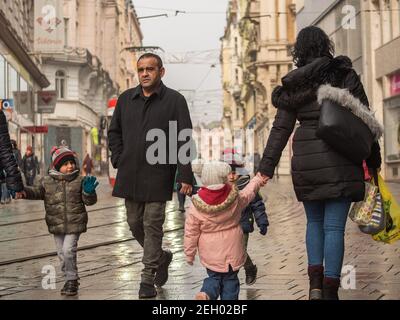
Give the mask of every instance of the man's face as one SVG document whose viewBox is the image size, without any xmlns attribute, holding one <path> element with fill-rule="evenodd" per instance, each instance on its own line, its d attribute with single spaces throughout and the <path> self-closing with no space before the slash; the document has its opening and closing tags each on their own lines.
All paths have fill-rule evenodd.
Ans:
<svg viewBox="0 0 400 320">
<path fill-rule="evenodd" d="M 162 77 L 164 76 L 165 70 L 163 67 L 159 68 L 157 60 L 152 57 L 144 58 L 138 61 L 137 67 L 138 69 L 139 81 L 142 87 L 146 89 L 151 89 L 157 86 L 161 80 Z"/>
</svg>

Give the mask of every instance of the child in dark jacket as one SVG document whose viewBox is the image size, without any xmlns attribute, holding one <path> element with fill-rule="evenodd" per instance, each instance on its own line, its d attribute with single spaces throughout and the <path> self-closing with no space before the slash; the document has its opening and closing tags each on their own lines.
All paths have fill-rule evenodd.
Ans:
<svg viewBox="0 0 400 320">
<path fill-rule="evenodd" d="M 97 201 L 97 196 L 95 190 L 98 185 L 94 176 L 84 177 L 80 176 L 75 154 L 66 147 L 61 147 L 52 149 L 52 165 L 48 175 L 42 178 L 37 187 L 26 187 L 19 198 L 34 200 L 44 200 L 46 214 L 45 219 L 50 233 L 54 235 L 57 251 L 61 264 L 61 268 L 66 279 L 65 284 L 61 291 L 62 295 L 72 296 L 77 294 L 79 288 L 77 262 L 77 253 L 78 241 L 81 233 L 86 232 L 87 228 L 88 216 L 86 210 L 85 205 L 94 205 Z"/>
<path fill-rule="evenodd" d="M 254 230 L 254 220 L 255 220 L 261 234 L 266 235 L 269 223 L 264 202 L 258 191 L 256 196 L 242 212 L 240 223 L 244 234 L 244 246 L 247 256 L 244 266 L 247 286 L 256 283 L 257 271 L 257 267 L 253 262 L 247 250 L 250 232 L 251 234 Z M 250 176 L 244 166 L 244 162 L 241 156 L 233 151 L 233 155 L 227 157 L 225 154 L 224 160 L 231 166 L 231 171 L 228 177 L 228 182 L 237 186 L 239 190 L 243 190 L 248 184 L 250 180 Z"/>
</svg>

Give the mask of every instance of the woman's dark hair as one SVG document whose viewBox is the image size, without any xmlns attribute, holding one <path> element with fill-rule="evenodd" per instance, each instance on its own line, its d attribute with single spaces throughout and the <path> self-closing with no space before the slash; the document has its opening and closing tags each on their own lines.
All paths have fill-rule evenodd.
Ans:
<svg viewBox="0 0 400 320">
<path fill-rule="evenodd" d="M 327 34 L 321 29 L 315 26 L 308 26 L 300 31 L 297 37 L 296 42 L 292 51 L 293 61 L 297 67 L 301 67 L 307 64 L 313 59 L 321 57 L 326 57 L 333 58 L 334 54 L 334 44 L 329 38 Z"/>
</svg>

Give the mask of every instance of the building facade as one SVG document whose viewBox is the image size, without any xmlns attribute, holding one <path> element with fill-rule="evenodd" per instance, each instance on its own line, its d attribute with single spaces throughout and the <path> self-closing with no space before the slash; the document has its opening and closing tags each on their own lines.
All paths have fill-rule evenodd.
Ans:
<svg viewBox="0 0 400 320">
<path fill-rule="evenodd" d="M 356 0 L 328 0 L 322 1 L 304 0 L 298 2 L 298 13 L 297 18 L 298 30 L 308 25 L 315 25 L 321 27 L 329 36 L 335 44 L 336 55 L 346 55 L 350 57 L 357 72 L 360 76 L 369 100 L 370 106 L 376 113 L 376 117 L 384 126 L 384 135 L 380 142 L 383 162 L 382 167 L 382 173 L 385 178 L 391 180 L 400 180 L 400 62 L 399 55 L 395 53 L 400 51 L 400 4 L 398 0 L 368 0 L 364 1 Z"/>
<path fill-rule="evenodd" d="M 106 137 L 106 114 L 108 101 L 130 87 L 135 86 L 138 82 L 135 68 L 136 54 L 125 49 L 134 46 L 141 46 L 142 36 L 134 8 L 130 1 L 117 0 L 113 1 L 64 0 L 58 9 L 57 16 L 59 23 L 58 28 L 63 28 L 58 39 L 62 45 L 41 49 L 36 49 L 35 53 L 40 57 L 44 73 L 51 82 L 49 89 L 57 91 L 57 101 L 54 113 L 43 115 L 43 124 L 47 125 L 49 131 L 45 138 L 44 154 L 49 154 L 51 147 L 55 145 L 66 144 L 78 153 L 79 158 L 83 159 L 87 153 L 95 160 L 95 169 L 99 172 L 102 167 L 105 171 L 108 164 Z M 45 161 L 48 167 L 50 158 L 46 156 Z M 42 27 L 36 24 L 36 28 Z"/>
<path fill-rule="evenodd" d="M 30 54 L 33 50 L 33 38 L 34 0 L 18 0 L 14 1 L 0 1 L 0 94 L 1 106 L 7 117 L 11 139 L 15 139 L 23 154 L 28 145 L 32 145 L 39 159 L 41 159 L 42 151 L 42 134 L 35 134 L 32 128 L 39 123 L 39 118 L 36 113 L 37 107 L 36 96 L 36 92 L 41 90 L 49 86 L 49 81 L 42 71 L 39 64 L 39 60 Z"/>
<path fill-rule="evenodd" d="M 222 49 L 221 58 L 223 67 L 224 103 L 224 124 L 236 133 L 240 129 L 254 132 L 254 141 L 247 141 L 247 138 L 243 143 L 243 153 L 251 157 L 252 152 L 256 160 L 262 156 L 276 112 L 271 103 L 271 94 L 275 86 L 279 84 L 281 78 L 292 69 L 292 60 L 290 54 L 290 50 L 295 40 L 295 2 L 290 0 L 232 0 L 229 5 L 227 16 L 227 25 L 222 42 Z M 289 142 L 282 155 L 281 160 L 277 168 L 277 174 L 290 174 L 291 143 Z M 256 167 L 259 163 L 253 163 Z"/>
</svg>

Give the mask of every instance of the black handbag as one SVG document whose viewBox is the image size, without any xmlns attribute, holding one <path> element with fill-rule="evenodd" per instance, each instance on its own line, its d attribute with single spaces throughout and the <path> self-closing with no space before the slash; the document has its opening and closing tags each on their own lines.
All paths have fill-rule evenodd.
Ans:
<svg viewBox="0 0 400 320">
<path fill-rule="evenodd" d="M 361 165 L 363 160 L 367 159 L 371 152 L 371 148 L 374 141 L 374 136 L 369 128 L 360 118 L 355 115 L 347 108 L 340 105 L 336 102 L 329 99 L 323 99 L 321 104 L 320 113 L 319 124 L 316 132 L 316 136 L 323 140 L 335 150 L 353 162 L 353 163 Z"/>
</svg>

